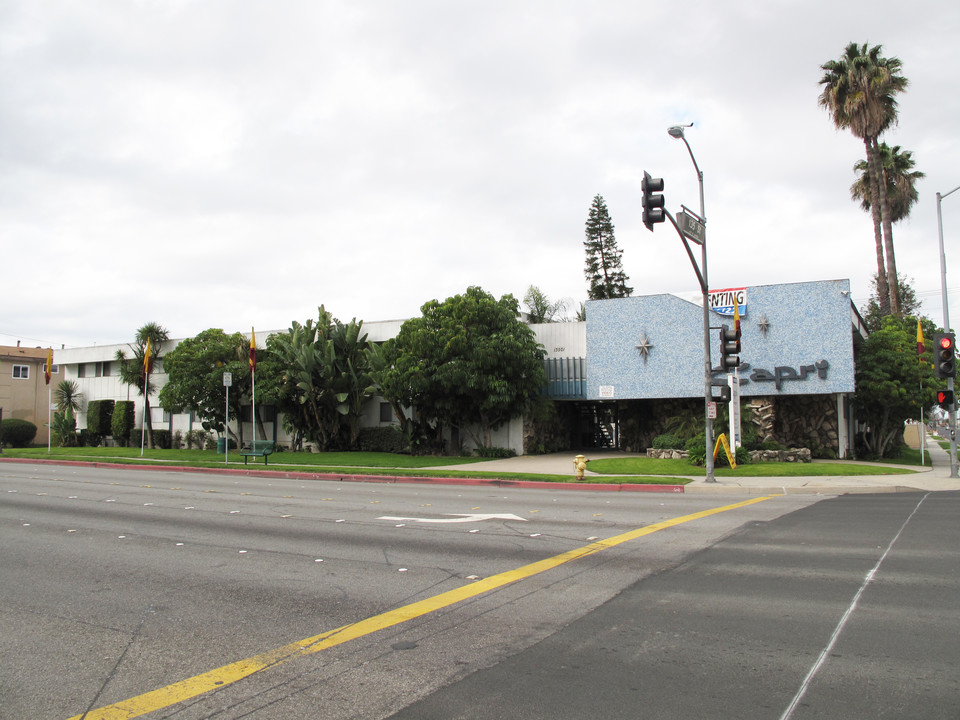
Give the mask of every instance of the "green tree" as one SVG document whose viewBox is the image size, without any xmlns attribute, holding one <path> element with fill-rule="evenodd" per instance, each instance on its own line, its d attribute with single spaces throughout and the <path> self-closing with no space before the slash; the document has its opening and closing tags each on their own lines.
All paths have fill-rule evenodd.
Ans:
<svg viewBox="0 0 960 720">
<path fill-rule="evenodd" d="M 905 420 L 919 417 L 921 408 L 931 406 L 934 401 L 934 394 L 943 384 L 934 377 L 931 361 L 932 351 L 927 347 L 922 357 L 917 354 L 916 336 L 917 318 L 898 319 L 887 315 L 883 320 L 882 327 L 871 334 L 858 348 L 856 358 L 856 389 L 854 400 L 858 420 L 867 426 L 861 439 L 867 454 L 878 457 L 898 455 Z M 921 324 L 926 338 L 931 338 L 936 329 L 932 322 L 923 317 Z"/>
<path fill-rule="evenodd" d="M 898 58 L 881 57 L 882 45 L 871 47 L 849 43 L 840 59 L 827 62 L 820 67 L 825 72 L 820 81 L 823 88 L 818 103 L 829 112 L 837 129 L 848 129 L 863 141 L 869 166 L 871 205 L 874 216 L 876 250 L 879 274 L 885 281 L 890 311 L 893 315 L 900 317 L 901 313 L 897 303 L 897 274 L 892 236 L 890 203 L 887 199 L 885 184 L 881 181 L 882 173 L 878 137 L 897 121 L 897 106 L 896 95 L 906 89 L 909 81 L 899 73 L 903 64 Z"/>
<path fill-rule="evenodd" d="M 155 390 L 154 386 L 148 379 L 144 371 L 144 363 L 148 341 L 151 349 L 151 367 L 161 359 L 162 345 L 169 340 L 169 334 L 167 330 L 157 323 L 151 322 L 142 326 L 137 330 L 134 343 L 129 346 L 132 352 L 132 359 L 128 359 L 123 350 L 117 350 L 115 358 L 118 365 L 120 381 L 127 385 L 136 387 L 139 394 L 144 398 L 146 425 L 149 447 L 154 447 L 152 432 L 152 426 L 149 397 Z"/>
<path fill-rule="evenodd" d="M 867 329 L 872 332 L 881 328 L 883 324 L 883 319 L 888 313 L 883 312 L 880 302 L 880 294 L 878 276 L 874 275 L 872 279 L 872 293 L 863 316 Z M 917 315 L 922 303 L 912 286 L 912 280 L 900 274 L 898 278 L 898 303 L 902 313 L 906 316 Z"/>
<path fill-rule="evenodd" d="M 279 411 L 283 413 L 287 429 L 295 433 L 297 445 L 303 438 L 312 441 L 322 450 L 355 447 L 359 436 L 360 417 L 364 403 L 375 393 L 375 385 L 371 373 L 371 350 L 360 321 L 341 322 L 320 306 L 316 325 L 311 319 L 302 325 L 295 320 L 286 332 L 271 336 L 267 342 L 267 349 L 277 366 L 265 388 L 275 399 Z"/>
<path fill-rule="evenodd" d="M 191 408 L 208 427 L 225 436 L 233 435 L 239 445 L 244 445 L 242 423 L 238 423 L 238 434 L 229 429 L 226 404 L 226 389 L 223 384 L 223 372 L 231 372 L 232 380 L 229 396 L 230 403 L 229 418 L 240 418 L 241 407 L 250 400 L 251 376 L 248 359 L 249 340 L 239 332 L 228 335 L 222 329 L 211 328 L 181 342 L 164 357 L 164 368 L 169 380 L 160 391 L 158 400 L 167 412 L 179 412 Z M 257 377 L 259 381 L 269 364 L 262 363 L 258 357 Z"/>
<path fill-rule="evenodd" d="M 558 317 L 566 311 L 568 303 L 566 299 L 560 299 L 553 302 L 538 286 L 530 285 L 524 297 L 523 301 L 527 309 L 531 324 L 536 324 L 558 322 Z"/>
<path fill-rule="evenodd" d="M 508 294 L 497 300 L 479 287 L 470 287 L 464 294 L 451 297 L 443 302 L 432 300 L 422 306 L 422 317 L 405 321 L 392 346 L 389 368 L 379 374 L 383 396 L 400 406 L 413 407 L 419 416 L 437 421 L 434 427 L 438 432 L 444 425 L 466 430 L 478 446 L 490 447 L 492 432 L 523 411 L 545 382 L 543 364 L 544 352 L 529 327 L 518 319 L 519 306 L 515 298 Z"/>
<path fill-rule="evenodd" d="M 588 298 L 592 300 L 629 297 L 634 290 L 627 286 L 628 278 L 622 268 L 621 256 L 622 252 L 617 245 L 612 221 L 603 198 L 598 194 L 593 200 L 586 224 L 586 238 L 584 245 L 586 256 L 585 276 L 589 285 Z"/>
</svg>

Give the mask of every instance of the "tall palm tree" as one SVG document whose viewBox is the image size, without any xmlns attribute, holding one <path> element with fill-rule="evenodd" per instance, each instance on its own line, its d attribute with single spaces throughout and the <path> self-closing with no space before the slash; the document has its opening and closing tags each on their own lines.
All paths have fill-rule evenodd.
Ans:
<svg viewBox="0 0 960 720">
<path fill-rule="evenodd" d="M 918 199 L 916 182 L 926 176 L 924 172 L 914 170 L 915 164 L 912 151 L 903 151 L 899 145 L 891 147 L 884 143 L 880 143 L 879 148 L 883 181 L 887 200 L 890 206 L 890 223 L 897 223 L 908 216 L 912 207 Z M 859 160 L 854 166 L 854 171 L 860 175 L 850 188 L 852 200 L 860 200 L 862 208 L 866 211 L 871 211 L 871 198 L 869 190 L 869 167 L 867 161 Z"/>
<path fill-rule="evenodd" d="M 134 343 L 129 346 L 133 354 L 133 359 L 127 359 L 123 350 L 117 350 L 115 358 L 118 364 L 120 378 L 123 383 L 137 388 L 139 394 L 144 396 L 146 429 L 150 447 L 154 447 L 151 422 L 149 396 L 155 390 L 144 371 L 144 364 L 148 340 L 151 350 L 151 367 L 160 359 L 163 344 L 169 340 L 169 334 L 167 330 L 157 323 L 151 322 L 142 326 L 137 330 Z"/>
<path fill-rule="evenodd" d="M 906 89 L 909 81 L 899 73 L 903 63 L 897 58 L 881 57 L 882 45 L 871 47 L 850 42 L 839 60 L 829 61 L 820 67 L 825 72 L 819 83 L 824 86 L 818 103 L 829 111 L 838 129 L 848 129 L 864 142 L 870 175 L 871 208 L 874 215 L 875 236 L 879 276 L 884 277 L 890 312 L 896 316 L 900 315 L 897 286 L 898 282 L 893 244 L 889 205 L 887 201 L 879 155 L 879 136 L 898 120 L 896 95 Z"/>
</svg>

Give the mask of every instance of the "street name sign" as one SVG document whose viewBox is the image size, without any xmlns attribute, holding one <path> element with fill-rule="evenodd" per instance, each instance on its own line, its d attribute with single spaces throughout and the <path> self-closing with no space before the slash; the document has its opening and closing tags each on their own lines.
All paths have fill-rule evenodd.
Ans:
<svg viewBox="0 0 960 720">
<path fill-rule="evenodd" d="M 682 210 L 677 216 L 679 229 L 686 237 L 695 242 L 702 245 L 705 241 L 705 225 L 692 215 Z"/>
</svg>

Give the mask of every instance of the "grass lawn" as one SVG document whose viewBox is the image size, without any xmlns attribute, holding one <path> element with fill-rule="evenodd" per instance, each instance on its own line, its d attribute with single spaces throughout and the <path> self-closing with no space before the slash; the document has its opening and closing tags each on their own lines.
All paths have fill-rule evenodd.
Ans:
<svg viewBox="0 0 960 720">
<path fill-rule="evenodd" d="M 417 456 L 372 452 L 301 453 L 281 452 L 270 456 L 267 468 L 271 470 L 322 474 L 404 476 L 569 482 L 573 480 L 572 475 L 562 475 L 509 472 L 488 472 L 470 469 L 470 465 L 484 462 L 484 458 Z M 217 451 L 147 449 L 141 457 L 139 448 L 100 447 L 56 448 L 34 447 L 23 449 L 5 449 L 2 455 L 10 458 L 48 459 L 88 462 L 105 462 L 136 465 L 171 465 L 202 468 L 263 469 L 264 463 L 253 457 L 245 467 L 238 450 L 229 452 L 229 465 Z M 642 484 L 684 484 L 703 475 L 704 471 L 685 460 L 628 457 L 592 460 L 587 468 L 602 477 L 591 476 L 587 482 L 609 484 L 625 483 Z M 762 463 L 742 465 L 736 469 L 715 467 L 717 477 L 759 477 L 890 475 L 912 472 L 899 468 L 840 462 L 825 463 Z M 919 465 L 919 451 L 906 450 L 904 455 L 888 462 Z M 455 469 L 431 470 L 436 467 L 463 466 L 463 470 Z"/>
<path fill-rule="evenodd" d="M 465 469 L 472 464 L 484 462 L 483 458 L 419 456 L 371 452 L 348 452 L 302 453 L 282 452 L 269 455 L 268 470 L 324 474 L 402 476 L 542 481 L 549 482 L 571 482 L 573 475 L 470 471 Z M 146 449 L 141 457 L 139 448 L 99 447 L 57 448 L 30 448 L 4 449 L 2 457 L 89 462 L 104 462 L 135 465 L 171 465 L 202 468 L 264 469 L 263 460 L 251 457 L 245 467 L 238 450 L 229 452 L 229 464 L 225 464 L 223 456 L 215 451 Z M 658 472 L 648 476 L 631 473 L 627 476 L 607 472 L 602 478 L 592 478 L 589 482 L 607 484 L 685 484 L 689 479 L 668 477 L 669 473 Z M 464 470 L 433 470 L 429 468 L 464 465 Z"/>
<path fill-rule="evenodd" d="M 770 462 L 741 465 L 734 469 L 725 466 L 715 468 L 715 476 L 720 477 L 772 477 L 880 475 L 909 473 L 914 471 L 897 468 L 841 462 L 833 463 L 791 463 Z M 693 466 L 686 460 L 663 460 L 641 457 L 604 459 L 588 462 L 588 470 L 598 473 L 627 475 L 632 474 L 663 474 L 684 475 L 697 477 L 703 475 L 704 469 Z M 916 464 L 920 464 L 918 455 Z"/>
<path fill-rule="evenodd" d="M 129 461 L 155 463 L 159 461 L 164 463 L 206 466 L 223 466 L 225 457 L 214 450 L 176 450 L 144 449 L 142 458 L 140 448 L 100 447 L 52 448 L 49 454 L 45 448 L 34 448 L 4 449 L 4 456 L 25 458 L 117 462 Z M 349 452 L 305 453 L 279 452 L 269 456 L 269 464 L 315 467 L 418 468 L 477 463 L 483 458 L 453 457 L 425 457 L 376 452 Z M 243 459 L 238 450 L 231 449 L 229 453 L 230 466 L 236 462 L 243 466 Z M 263 459 L 250 458 L 248 464 L 263 463 Z"/>
</svg>

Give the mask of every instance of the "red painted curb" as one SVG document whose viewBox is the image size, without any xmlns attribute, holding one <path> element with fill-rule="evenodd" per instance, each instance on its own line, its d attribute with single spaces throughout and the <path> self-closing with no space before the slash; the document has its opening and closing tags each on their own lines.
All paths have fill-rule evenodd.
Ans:
<svg viewBox="0 0 960 720">
<path fill-rule="evenodd" d="M 502 488 L 578 490 L 616 492 L 655 492 L 684 493 L 684 485 L 636 484 L 607 484 L 583 482 L 554 482 L 527 480 L 503 480 L 495 478 L 454 478 L 357 474 L 319 473 L 292 471 L 228 468 L 191 467 L 171 465 L 149 465 L 43 459 L 15 458 L 0 457 L 0 462 L 70 466 L 82 466 L 112 469 L 128 469 L 170 472 L 190 472 L 237 475 L 252 477 L 357 482 L 460 485 L 469 486 L 490 486 Z"/>
</svg>

